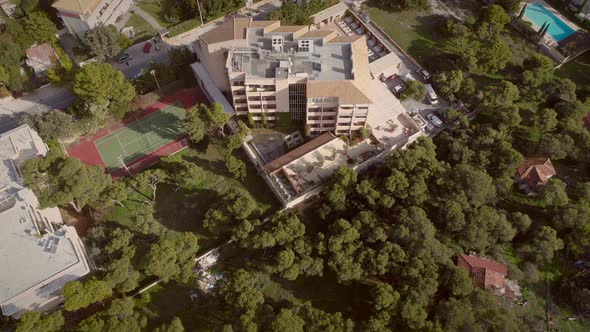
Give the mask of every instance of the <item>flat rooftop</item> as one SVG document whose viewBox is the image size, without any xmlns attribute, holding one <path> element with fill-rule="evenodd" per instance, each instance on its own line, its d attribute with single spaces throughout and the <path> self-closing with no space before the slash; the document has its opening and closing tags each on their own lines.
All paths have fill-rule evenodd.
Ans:
<svg viewBox="0 0 590 332">
<path fill-rule="evenodd" d="M 0 134 L 0 200 L 4 199 L 14 193 L 14 190 L 18 190 L 22 188 L 21 181 L 18 169 L 18 165 L 26 160 L 34 158 L 47 153 L 47 148 L 37 133 L 32 130 L 28 126 L 24 125 L 7 132 Z"/>
<path fill-rule="evenodd" d="M 231 54 L 231 70 L 238 72 L 244 72 L 253 77 L 266 78 L 286 78 L 290 75 L 303 76 L 313 80 L 346 80 L 353 79 L 352 66 L 352 52 L 350 43 L 323 43 L 321 38 L 301 38 L 301 40 L 309 40 L 313 42 L 308 52 L 301 52 L 298 48 L 297 39 L 293 40 L 293 35 L 288 33 L 271 33 L 263 34 L 263 29 L 250 28 L 248 32 L 248 48 L 235 48 Z M 284 39 L 283 52 L 272 52 L 272 36 L 281 35 Z"/>
<path fill-rule="evenodd" d="M 42 227 L 40 223 L 36 223 L 36 218 L 41 218 L 35 210 L 22 201 L 16 201 L 13 207 L 1 213 L 0 221 L 0 230 L 2 245 L 0 249 L 0 265 L 11 268 L 0 268 L 0 303 L 42 282 L 48 278 L 78 263 L 80 260 L 74 248 L 71 240 L 65 237 L 65 232 L 60 230 L 42 236 L 37 228 Z"/>
<path fill-rule="evenodd" d="M 40 203 L 31 189 L 24 187 L 19 167 L 27 160 L 46 155 L 48 149 L 38 134 L 24 125 L 0 135 L 0 267 L 0 306 L 4 314 L 18 318 L 25 310 L 44 310 L 51 302 L 57 306 L 59 291 L 65 283 L 76 279 L 88 273 L 89 269 L 81 244 L 74 227 L 63 226 L 62 218 L 58 208 L 38 209 Z"/>
</svg>

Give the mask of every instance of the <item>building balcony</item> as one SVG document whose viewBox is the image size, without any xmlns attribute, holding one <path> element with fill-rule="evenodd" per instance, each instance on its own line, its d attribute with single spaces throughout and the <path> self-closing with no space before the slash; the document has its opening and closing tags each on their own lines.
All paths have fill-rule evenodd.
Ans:
<svg viewBox="0 0 590 332">
<path fill-rule="evenodd" d="M 231 91 L 244 91 L 244 92 L 246 91 L 246 87 L 244 86 L 233 86 L 232 84 L 231 89 Z"/>
</svg>

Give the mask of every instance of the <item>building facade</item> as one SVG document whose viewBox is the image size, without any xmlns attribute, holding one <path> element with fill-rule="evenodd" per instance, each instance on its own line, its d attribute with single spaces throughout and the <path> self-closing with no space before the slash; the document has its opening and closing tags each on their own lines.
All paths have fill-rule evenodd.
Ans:
<svg viewBox="0 0 590 332">
<path fill-rule="evenodd" d="M 57 9 L 59 15 L 70 32 L 79 38 L 83 38 L 87 31 L 92 29 L 101 23 L 105 25 L 113 24 L 123 15 L 129 11 L 133 4 L 133 0 L 57 0 L 52 6 Z"/>
<path fill-rule="evenodd" d="M 65 283 L 76 280 L 90 272 L 85 249 L 74 227 L 64 225 L 59 208 L 41 208 L 38 200 L 33 191 L 24 186 L 20 169 L 26 160 L 44 156 L 48 149 L 36 132 L 30 129 L 27 124 L 0 135 L 0 244 L 0 302 L 0 309 L 4 315 L 18 318 L 27 311 L 50 312 L 58 308 L 62 302 L 61 290 Z"/>
<path fill-rule="evenodd" d="M 306 26 L 281 26 L 280 21 L 254 21 L 250 18 L 234 18 L 201 36 L 195 43 L 195 50 L 200 61 L 219 90 L 228 95 L 238 116 L 250 116 L 256 122 L 290 122 L 297 125 L 307 125 L 312 135 L 318 135 L 327 132 L 348 135 L 354 134 L 366 126 L 369 107 L 373 103 L 370 85 L 371 80 L 365 36 L 339 36 L 335 30 L 311 30 Z"/>
<path fill-rule="evenodd" d="M 457 259 L 457 265 L 467 270 L 475 286 L 481 288 L 486 288 L 503 289 L 505 285 L 505 279 L 508 272 L 508 267 L 505 265 L 482 257 L 471 255 L 460 254 Z"/>
</svg>

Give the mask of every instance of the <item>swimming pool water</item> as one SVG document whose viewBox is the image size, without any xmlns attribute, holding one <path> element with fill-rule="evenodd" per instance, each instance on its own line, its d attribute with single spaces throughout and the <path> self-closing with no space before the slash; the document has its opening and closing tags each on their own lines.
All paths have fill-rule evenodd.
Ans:
<svg viewBox="0 0 590 332">
<path fill-rule="evenodd" d="M 544 6 L 540 3 L 536 2 L 526 7 L 524 15 L 526 16 L 534 22 L 539 28 L 546 22 L 550 25 L 547 31 L 547 33 L 557 41 L 559 41 L 567 37 L 576 31 L 570 27 L 554 14 Z"/>
</svg>

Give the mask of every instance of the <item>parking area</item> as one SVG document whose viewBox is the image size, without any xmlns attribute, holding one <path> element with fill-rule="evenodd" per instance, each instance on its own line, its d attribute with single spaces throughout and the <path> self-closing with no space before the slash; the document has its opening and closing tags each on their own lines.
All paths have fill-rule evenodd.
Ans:
<svg viewBox="0 0 590 332">
<path fill-rule="evenodd" d="M 153 39 L 133 45 L 121 52 L 121 55 L 112 61 L 111 63 L 115 69 L 122 71 L 127 78 L 131 78 L 140 73 L 142 69 L 147 68 L 150 62 L 165 63 L 169 63 L 170 59 L 168 53 L 174 46 L 159 38 L 157 38 L 157 42 Z M 126 61 L 118 61 L 124 53 L 130 55 Z M 147 48 L 148 42 L 150 46 Z"/>
<path fill-rule="evenodd" d="M 368 16 L 362 19 L 354 15 L 345 17 L 326 27 L 328 29 L 336 29 L 340 35 L 365 35 L 367 42 L 369 62 L 373 63 L 391 53 L 395 54 L 400 62 L 395 69 L 396 74 L 390 76 L 382 80 L 387 87 L 391 95 L 390 98 L 398 99 L 406 83 L 411 80 L 418 80 L 425 84 L 429 84 L 431 79 L 430 75 L 422 68 L 400 51 L 379 32 L 373 25 Z M 437 98 L 435 105 L 426 98 L 423 100 L 409 100 L 401 101 L 401 105 L 406 110 L 407 114 L 415 117 L 418 113 L 422 119 L 416 119 L 416 122 L 420 122 L 423 118 L 427 122 L 423 129 L 428 136 L 434 136 L 444 129 L 444 124 L 437 123 L 438 127 L 429 118 L 434 114 L 444 122 L 446 118 L 446 113 L 449 107 L 449 103 L 441 98 Z"/>
</svg>

